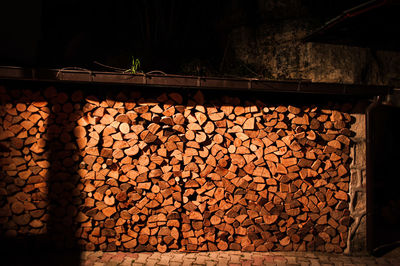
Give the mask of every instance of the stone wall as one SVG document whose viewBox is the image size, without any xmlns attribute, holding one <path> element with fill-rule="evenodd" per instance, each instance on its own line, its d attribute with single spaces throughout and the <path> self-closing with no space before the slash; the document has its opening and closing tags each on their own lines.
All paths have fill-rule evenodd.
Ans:
<svg viewBox="0 0 400 266">
<path fill-rule="evenodd" d="M 245 64 L 254 71 L 250 75 L 256 74 L 267 79 L 303 79 L 315 82 L 326 82 L 352 84 L 366 84 L 399 86 L 398 73 L 400 73 L 400 53 L 396 52 L 375 50 L 352 46 L 317 43 L 305 43 L 300 41 L 316 27 L 307 21 L 302 20 L 284 20 L 281 25 L 269 24 L 257 26 L 256 30 L 244 27 L 233 30 L 232 35 L 232 46 L 234 57 Z"/>
<path fill-rule="evenodd" d="M 240 66 L 244 74 L 254 77 L 272 79 L 303 79 L 315 82 L 324 82 L 358 84 L 388 85 L 399 86 L 400 82 L 398 78 L 400 71 L 400 52 L 382 50 L 365 47 L 309 42 L 303 42 L 304 38 L 321 27 L 329 20 L 334 18 L 350 7 L 357 5 L 349 2 L 347 5 L 343 3 L 307 3 L 298 0 L 284 1 L 271 1 L 257 0 L 253 13 L 244 7 L 236 12 L 244 17 L 251 17 L 250 21 L 243 20 L 241 25 L 232 28 L 229 32 L 226 60 L 233 60 L 233 66 Z"/>
<path fill-rule="evenodd" d="M 350 129 L 356 134 L 352 139 L 354 143 L 351 150 L 353 160 L 350 166 L 351 178 L 349 190 L 350 200 L 350 209 L 351 215 L 354 220 L 350 228 L 349 233 L 348 245 L 346 252 L 354 254 L 357 253 L 366 253 L 366 241 L 367 237 L 366 230 L 366 158 L 366 118 L 365 114 L 355 114 L 354 116 L 357 123 L 354 123 Z"/>
<path fill-rule="evenodd" d="M 66 247 L 79 247 L 89 250 L 164 251 L 182 248 L 187 251 L 224 250 L 228 249 L 252 251 L 281 250 L 342 252 L 353 245 L 348 239 L 349 234 L 353 236 L 363 215 L 362 204 L 363 188 L 358 178 L 363 173 L 363 115 L 350 115 L 352 104 L 315 97 L 274 97 L 262 94 L 254 95 L 213 92 L 138 90 L 132 91 L 107 87 L 81 90 L 71 87 L 66 88 L 28 89 L 2 87 L 1 92 L 1 127 L 0 234 L 11 239 L 28 239 Z M 353 242 L 358 244 L 363 238 L 362 234 L 356 234 Z M 357 133 L 351 150 L 351 130 Z M 351 216 L 357 221 L 351 228 Z"/>
</svg>

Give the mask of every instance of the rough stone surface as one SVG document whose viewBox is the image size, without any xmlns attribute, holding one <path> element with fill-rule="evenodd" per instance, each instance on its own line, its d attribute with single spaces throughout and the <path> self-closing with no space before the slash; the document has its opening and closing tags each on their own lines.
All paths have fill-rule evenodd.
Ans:
<svg viewBox="0 0 400 266">
<path fill-rule="evenodd" d="M 371 49 L 351 46 L 318 43 L 302 42 L 302 39 L 317 28 L 316 24 L 308 19 L 294 19 L 287 17 L 278 22 L 259 25 L 255 27 L 240 27 L 233 30 L 232 35 L 232 44 L 235 57 L 240 61 L 249 66 L 257 74 L 269 79 L 304 79 L 316 82 L 324 82 L 387 85 L 396 85 L 395 77 L 400 71 L 400 53 L 387 51 L 372 51 Z"/>
<path fill-rule="evenodd" d="M 352 139 L 353 143 L 351 153 L 353 160 L 350 166 L 351 172 L 349 191 L 350 199 L 350 208 L 351 216 L 354 220 L 350 228 L 347 248 L 344 252 L 354 254 L 366 252 L 366 175 L 365 177 L 366 170 L 366 131 L 365 114 L 352 114 L 355 119 L 355 123 L 351 126 L 351 130 L 356 134 Z"/>
</svg>

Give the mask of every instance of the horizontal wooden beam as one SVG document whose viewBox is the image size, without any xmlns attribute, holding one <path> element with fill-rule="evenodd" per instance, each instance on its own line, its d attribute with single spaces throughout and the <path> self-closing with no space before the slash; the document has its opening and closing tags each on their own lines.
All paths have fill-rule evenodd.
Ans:
<svg viewBox="0 0 400 266">
<path fill-rule="evenodd" d="M 244 90 L 264 92 L 285 93 L 295 93 L 339 95 L 357 95 L 361 96 L 384 95 L 388 94 L 392 91 L 392 87 L 388 86 L 363 85 L 313 82 L 301 80 L 291 81 L 277 81 L 247 78 L 226 78 L 159 74 L 134 74 L 111 72 L 92 71 L 83 69 L 34 69 L 15 67 L 8 67 L 0 66 L 0 80 L 16 80 L 73 83 L 120 84 L 141 86 L 179 88 L 209 89 L 230 90 Z"/>
</svg>

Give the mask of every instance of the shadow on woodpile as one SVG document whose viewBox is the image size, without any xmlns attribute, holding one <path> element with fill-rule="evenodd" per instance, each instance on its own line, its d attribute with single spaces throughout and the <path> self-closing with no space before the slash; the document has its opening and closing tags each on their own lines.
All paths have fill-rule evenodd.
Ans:
<svg viewBox="0 0 400 266">
<path fill-rule="evenodd" d="M 79 263 L 80 249 L 127 252 L 184 250 L 189 251 L 241 250 L 248 251 L 313 251 L 342 252 L 346 245 L 348 228 L 351 221 L 348 203 L 350 151 L 350 104 L 343 103 L 343 99 L 330 97 L 251 94 L 214 91 L 131 89 L 125 86 L 118 90 L 110 86 L 89 87 L 84 89 L 72 85 L 65 87 L 40 89 L 36 87 L 23 89 L 13 87 L 1 89 L 2 99 L 1 119 L 3 123 L 0 142 L 3 146 L 2 173 L 0 184 L 1 235 L 7 237 L 7 251 L 19 251 L 25 245 L 39 262 L 43 258 L 40 251 L 75 250 L 68 258 Z"/>
<path fill-rule="evenodd" d="M 54 90 L 49 89 L 44 92 L 29 87 L 25 89 L 19 89 L 14 87 L 6 89 L 1 88 L 2 109 L 1 114 L 2 122 L 1 153 L 1 194 L 0 198 L 1 212 L 1 244 L 2 260 L 7 265 L 80 265 L 80 252 L 75 234 L 76 230 L 75 216 L 78 210 L 76 206 L 80 204 L 79 191 L 75 190 L 78 179 L 74 178 L 78 165 L 78 160 L 74 161 L 76 149 L 69 143 L 72 138 L 72 130 L 70 118 L 76 113 L 73 104 L 66 104 L 68 98 L 67 94 L 55 94 Z"/>
</svg>

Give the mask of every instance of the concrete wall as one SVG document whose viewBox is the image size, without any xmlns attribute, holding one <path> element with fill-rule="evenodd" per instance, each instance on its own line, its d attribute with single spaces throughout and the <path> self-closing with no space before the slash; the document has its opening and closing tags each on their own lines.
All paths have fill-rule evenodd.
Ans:
<svg viewBox="0 0 400 266">
<path fill-rule="evenodd" d="M 232 30 L 232 44 L 234 57 L 251 68 L 262 77 L 269 79 L 304 79 L 316 82 L 325 82 L 359 84 L 390 85 L 399 85 L 398 75 L 400 71 L 400 53 L 388 51 L 376 51 L 368 48 L 318 43 L 305 43 L 300 40 L 315 28 L 314 24 L 304 19 L 284 20 L 279 24 L 266 24 L 258 26 L 254 29 L 243 27 Z"/>
<path fill-rule="evenodd" d="M 353 83 L 391 85 L 400 85 L 398 77 L 400 72 L 400 52 L 395 52 L 352 46 L 307 42 L 302 41 L 306 36 L 319 28 L 329 20 L 334 18 L 350 7 L 356 6 L 361 1 L 323 1 L 325 2 L 292 0 L 283 1 L 257 0 L 242 5 L 237 1 L 233 1 L 237 5 L 231 17 L 239 17 L 241 22 L 236 25 L 232 24 L 228 36 L 226 63 L 231 60 L 232 64 L 223 69 L 229 73 L 229 68 L 236 66 L 249 76 L 256 76 L 269 79 L 306 79 L 314 81 L 342 83 Z M 225 14 L 229 19 L 229 14 Z"/>
</svg>

